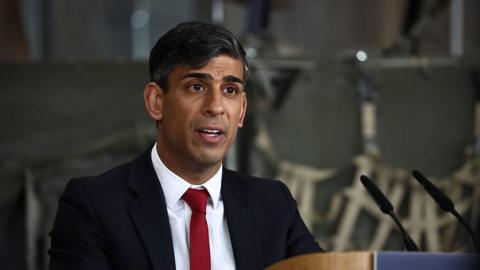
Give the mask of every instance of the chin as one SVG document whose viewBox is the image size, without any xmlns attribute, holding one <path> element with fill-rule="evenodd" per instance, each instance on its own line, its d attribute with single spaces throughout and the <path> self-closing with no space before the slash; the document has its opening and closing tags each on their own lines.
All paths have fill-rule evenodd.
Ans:
<svg viewBox="0 0 480 270">
<path fill-rule="evenodd" d="M 199 162 L 199 163 L 206 167 L 214 166 L 219 164 L 222 163 L 224 155 L 225 154 L 220 154 L 216 153 L 214 154 L 210 153 L 206 153 L 202 155 L 196 160 Z"/>
</svg>

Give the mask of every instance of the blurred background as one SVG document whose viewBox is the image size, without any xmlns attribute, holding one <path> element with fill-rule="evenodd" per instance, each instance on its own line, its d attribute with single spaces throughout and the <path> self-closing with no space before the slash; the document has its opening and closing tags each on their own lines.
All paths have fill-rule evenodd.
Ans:
<svg viewBox="0 0 480 270">
<path fill-rule="evenodd" d="M 53 0 L 0 0 L 0 120 L 3 124 L 0 129 L 0 264 L 2 269 L 47 269 L 49 240 L 48 236 L 56 211 L 58 199 L 67 182 L 73 177 L 97 174 L 120 163 L 128 161 L 152 146 L 156 125 L 149 120 L 143 106 L 142 91 L 148 80 L 147 56 L 156 39 L 179 22 L 197 20 L 222 25 L 239 37 L 246 50 L 252 72 L 248 88 L 249 105 L 246 124 L 224 162 L 227 167 L 258 176 L 281 179 L 288 185 L 295 197 L 304 220 L 322 246 L 329 251 L 364 250 L 404 250 L 401 238 L 391 219 L 380 212 L 358 180 L 361 173 L 370 176 L 388 196 L 407 230 L 423 251 L 472 252 L 473 248 L 467 231 L 448 213 L 443 212 L 410 175 L 412 169 L 419 169 L 452 198 L 459 212 L 478 233 L 480 226 L 480 33 L 480 2 L 475 0 L 367 0 L 361 1 L 335 0 L 93 0 L 75 1 Z"/>
</svg>

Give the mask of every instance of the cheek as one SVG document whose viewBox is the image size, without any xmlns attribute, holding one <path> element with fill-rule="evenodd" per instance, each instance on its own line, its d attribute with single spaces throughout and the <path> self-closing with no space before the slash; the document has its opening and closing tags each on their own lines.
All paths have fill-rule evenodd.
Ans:
<svg viewBox="0 0 480 270">
<path fill-rule="evenodd" d="M 169 132 L 177 131 L 177 132 L 181 130 L 187 121 L 186 117 L 187 118 L 185 110 L 179 105 L 177 104 L 168 104 L 170 105 L 165 107 L 163 121 L 168 125 L 166 125 L 169 129 L 173 129 Z"/>
<path fill-rule="evenodd" d="M 170 124 L 172 125 L 178 130 L 182 130 L 185 132 L 189 130 L 194 123 L 195 121 L 195 114 L 193 108 L 184 108 L 179 106 L 179 107 L 174 108 L 170 113 L 172 123 Z"/>
</svg>

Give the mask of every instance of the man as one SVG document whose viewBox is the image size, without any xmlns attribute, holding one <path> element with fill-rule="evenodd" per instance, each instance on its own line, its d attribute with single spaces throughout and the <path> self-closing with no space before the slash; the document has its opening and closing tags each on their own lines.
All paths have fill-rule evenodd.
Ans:
<svg viewBox="0 0 480 270">
<path fill-rule="evenodd" d="M 50 269 L 246 269 L 260 269 L 291 256 L 321 251 L 299 216 L 294 200 L 285 185 L 278 181 L 260 179 L 233 172 L 222 167 L 222 161 L 228 149 L 235 140 L 237 129 L 243 125 L 247 104 L 245 89 L 248 69 L 244 51 L 232 34 L 223 28 L 203 23 L 193 22 L 178 25 L 161 37 L 151 51 L 150 60 L 151 82 L 144 88 L 144 99 L 147 112 L 157 123 L 158 133 L 155 146 L 131 162 L 115 168 L 99 176 L 71 180 L 61 198 L 55 222 L 51 235 Z"/>
</svg>

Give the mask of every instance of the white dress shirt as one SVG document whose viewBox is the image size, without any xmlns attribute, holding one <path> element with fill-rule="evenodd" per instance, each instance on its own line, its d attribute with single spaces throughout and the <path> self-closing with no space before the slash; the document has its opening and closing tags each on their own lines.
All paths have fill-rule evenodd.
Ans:
<svg viewBox="0 0 480 270">
<path fill-rule="evenodd" d="M 206 189 L 210 195 L 207 201 L 206 213 L 206 217 L 208 228 L 210 251 L 211 265 L 211 270 L 224 270 L 235 269 L 235 265 L 231 243 L 226 220 L 224 214 L 224 210 L 223 201 L 220 193 L 221 189 L 222 167 L 218 170 L 216 174 L 202 185 L 193 185 L 184 180 L 167 168 L 158 155 L 155 144 L 151 152 L 151 157 L 154 169 L 162 187 L 166 203 L 173 243 L 176 270 L 189 270 L 190 266 L 189 253 L 189 231 L 191 214 L 191 210 L 187 203 L 181 198 L 188 188 Z"/>
</svg>

